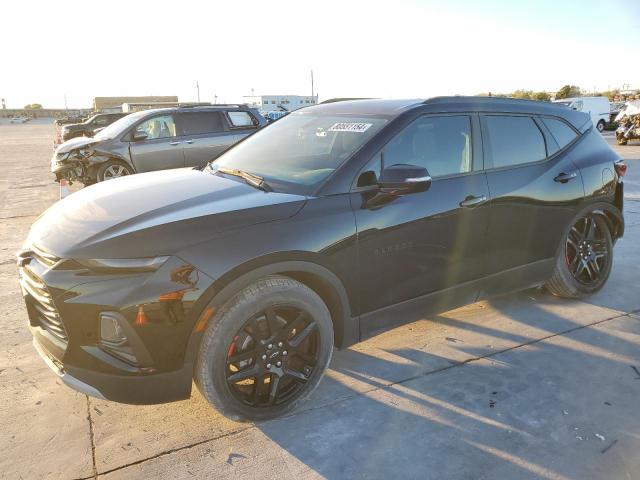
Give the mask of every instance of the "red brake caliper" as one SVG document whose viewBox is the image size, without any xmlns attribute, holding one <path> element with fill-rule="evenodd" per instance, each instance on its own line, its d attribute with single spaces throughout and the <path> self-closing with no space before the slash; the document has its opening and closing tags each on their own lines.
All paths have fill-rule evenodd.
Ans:
<svg viewBox="0 0 640 480">
<path fill-rule="evenodd" d="M 230 358 L 233 354 L 235 350 L 236 344 L 239 338 L 237 335 L 233 340 L 231 344 L 229 345 L 227 354 L 227 358 Z"/>
</svg>

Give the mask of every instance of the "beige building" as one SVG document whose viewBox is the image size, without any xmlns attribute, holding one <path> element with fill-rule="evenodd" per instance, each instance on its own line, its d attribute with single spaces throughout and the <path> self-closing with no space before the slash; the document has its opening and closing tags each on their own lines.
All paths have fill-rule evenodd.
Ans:
<svg viewBox="0 0 640 480">
<path fill-rule="evenodd" d="M 140 104 L 171 103 L 178 103 L 178 96 L 128 96 L 126 97 L 94 97 L 93 104 L 94 111 L 109 112 L 118 112 L 122 110 L 122 105 L 126 103 L 131 104 L 139 103 Z"/>
</svg>

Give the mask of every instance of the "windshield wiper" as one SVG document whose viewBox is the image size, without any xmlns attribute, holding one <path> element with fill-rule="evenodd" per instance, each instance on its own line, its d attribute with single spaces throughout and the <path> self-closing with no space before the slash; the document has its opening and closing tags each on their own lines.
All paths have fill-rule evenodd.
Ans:
<svg viewBox="0 0 640 480">
<path fill-rule="evenodd" d="M 256 188 L 266 192 L 271 192 L 272 188 L 265 182 L 263 178 L 257 175 L 237 169 L 233 169 L 220 166 L 215 167 L 211 164 L 209 164 L 209 167 L 212 171 L 214 173 L 218 172 L 230 175 L 239 177 L 245 180 L 246 183 Z"/>
</svg>

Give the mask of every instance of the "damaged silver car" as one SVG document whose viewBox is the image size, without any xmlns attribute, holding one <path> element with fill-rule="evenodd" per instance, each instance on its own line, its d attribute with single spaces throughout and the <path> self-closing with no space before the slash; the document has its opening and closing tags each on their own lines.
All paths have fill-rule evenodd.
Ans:
<svg viewBox="0 0 640 480">
<path fill-rule="evenodd" d="M 628 102 L 618 114 L 616 117 L 615 121 L 618 122 L 618 127 L 616 131 L 616 138 L 619 145 L 626 145 L 630 139 L 631 140 L 640 139 L 640 100 Z"/>
<path fill-rule="evenodd" d="M 87 185 L 135 173 L 202 165 L 214 159 L 235 143 L 268 123 L 256 110 L 243 105 L 207 105 L 183 106 L 150 110 L 133 113 L 124 117 L 105 128 L 92 137 L 73 138 L 57 147 L 51 161 L 51 170 L 58 181 L 63 178 L 71 182 L 77 181 Z"/>
</svg>

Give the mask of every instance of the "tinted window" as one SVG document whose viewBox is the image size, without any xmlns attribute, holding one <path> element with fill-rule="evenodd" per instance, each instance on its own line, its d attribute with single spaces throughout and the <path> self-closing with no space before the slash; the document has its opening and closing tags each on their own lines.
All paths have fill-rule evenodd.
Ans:
<svg viewBox="0 0 640 480">
<path fill-rule="evenodd" d="M 437 117 L 425 116 L 416 120 L 387 144 L 383 151 L 383 167 L 398 164 L 410 164 L 425 167 L 433 177 L 443 176 L 468 172 L 471 170 L 471 133 L 470 118 L 466 116 L 455 116 Z"/>
<path fill-rule="evenodd" d="M 136 131 L 146 133 L 148 140 L 173 137 L 176 137 L 176 129 L 172 115 L 164 115 L 153 117 L 143 122 L 136 127 Z"/>
<path fill-rule="evenodd" d="M 542 118 L 545 125 L 551 133 L 561 149 L 570 143 L 577 137 L 577 133 L 570 127 L 562 121 L 554 119 L 548 118 Z"/>
<path fill-rule="evenodd" d="M 234 112 L 227 112 L 232 125 L 236 127 L 243 127 L 250 126 L 248 127 L 254 126 L 254 122 L 252 116 L 247 112 L 238 111 Z"/>
<path fill-rule="evenodd" d="M 493 161 L 493 168 L 517 165 L 541 160 L 546 157 L 545 143 L 542 133 L 532 118 L 523 116 L 484 116 L 484 123 L 486 130 L 486 139 L 489 154 Z"/>
<path fill-rule="evenodd" d="M 194 135 L 212 133 L 218 133 L 223 131 L 222 123 L 220 115 L 218 112 L 189 112 L 180 114 L 182 126 L 183 135 Z"/>
</svg>

